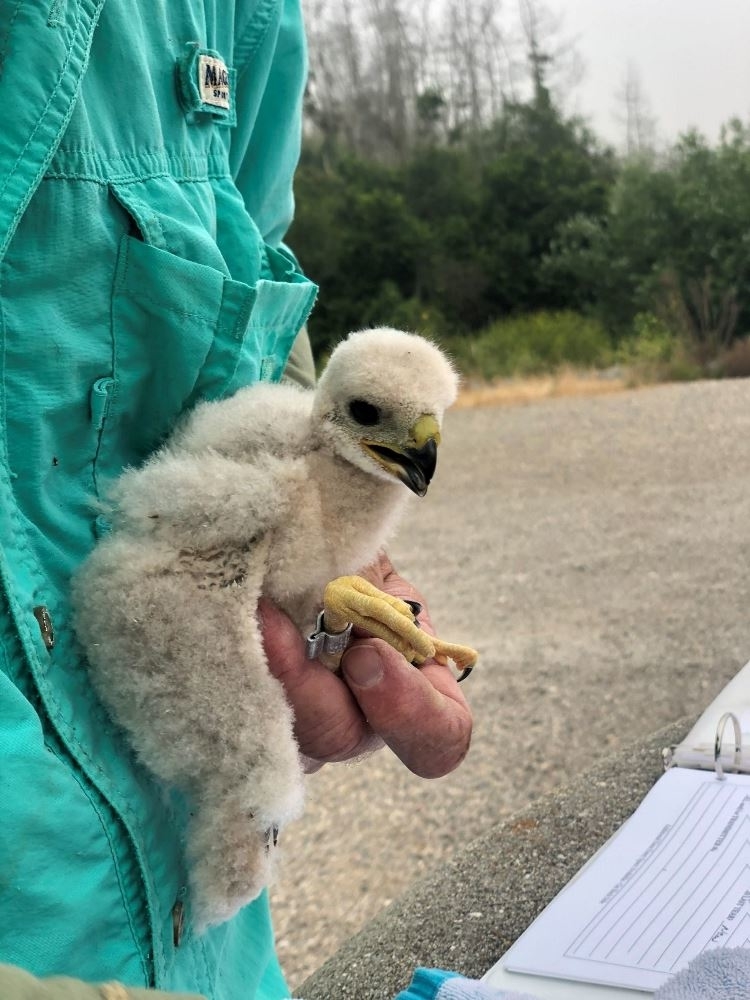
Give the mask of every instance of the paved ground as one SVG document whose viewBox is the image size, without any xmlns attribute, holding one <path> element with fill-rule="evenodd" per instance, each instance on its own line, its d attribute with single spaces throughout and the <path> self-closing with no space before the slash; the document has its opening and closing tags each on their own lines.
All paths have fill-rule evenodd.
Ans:
<svg viewBox="0 0 750 1000">
<path fill-rule="evenodd" d="M 290 982 L 298 984 L 364 923 L 434 865 L 508 815 L 583 770 L 599 756 L 699 710 L 750 656 L 750 380 L 665 386 L 594 399 L 564 398 L 513 409 L 491 408 L 459 411 L 449 415 L 436 481 L 392 551 L 398 566 L 430 596 L 433 615 L 445 637 L 477 645 L 483 660 L 465 686 L 475 712 L 475 739 L 468 759 L 455 774 L 431 783 L 414 778 L 384 753 L 360 764 L 331 767 L 310 778 L 308 812 L 285 836 L 285 862 L 274 900 L 279 949 Z"/>
</svg>

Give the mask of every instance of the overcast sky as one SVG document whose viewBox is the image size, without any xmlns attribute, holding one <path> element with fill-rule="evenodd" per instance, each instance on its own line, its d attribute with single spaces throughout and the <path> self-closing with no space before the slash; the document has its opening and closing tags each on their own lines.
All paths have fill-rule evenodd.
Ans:
<svg viewBox="0 0 750 1000">
<path fill-rule="evenodd" d="M 624 145 L 625 128 L 616 118 L 624 110 L 616 95 L 622 90 L 629 63 L 634 64 L 661 138 L 669 143 L 681 132 L 694 125 L 714 140 L 721 124 L 733 116 L 750 119 L 750 0 L 547 0 L 549 8 L 562 14 L 563 35 L 573 39 L 585 65 L 585 75 L 572 96 L 571 108 L 590 118 L 598 134 L 617 145 Z"/>
</svg>

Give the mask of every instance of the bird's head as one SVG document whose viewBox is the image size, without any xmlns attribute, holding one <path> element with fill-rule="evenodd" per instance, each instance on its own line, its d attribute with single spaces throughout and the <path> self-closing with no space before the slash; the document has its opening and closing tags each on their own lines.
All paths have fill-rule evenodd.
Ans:
<svg viewBox="0 0 750 1000">
<path fill-rule="evenodd" d="M 448 359 L 438 348 L 422 337 L 391 329 L 382 328 L 353 333 L 336 347 L 318 383 L 313 413 L 318 432 L 329 447 L 345 460 L 379 478 L 399 480 L 420 497 L 425 494 L 435 469 L 442 420 L 445 409 L 456 399 L 458 378 Z"/>
</svg>

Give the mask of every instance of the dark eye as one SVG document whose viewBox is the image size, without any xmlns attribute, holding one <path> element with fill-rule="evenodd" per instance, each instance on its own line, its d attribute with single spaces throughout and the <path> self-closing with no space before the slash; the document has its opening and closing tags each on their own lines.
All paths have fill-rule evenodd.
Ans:
<svg viewBox="0 0 750 1000">
<path fill-rule="evenodd" d="M 375 426 L 380 420 L 380 410 L 372 404 L 364 400 L 356 399 L 349 402 L 349 413 L 356 422 L 363 426 Z"/>
</svg>

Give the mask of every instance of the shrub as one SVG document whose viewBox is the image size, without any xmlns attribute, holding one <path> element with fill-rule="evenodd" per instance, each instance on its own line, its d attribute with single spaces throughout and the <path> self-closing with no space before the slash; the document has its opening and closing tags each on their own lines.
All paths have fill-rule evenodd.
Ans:
<svg viewBox="0 0 750 1000">
<path fill-rule="evenodd" d="M 436 306 L 428 304 L 415 297 L 403 298 L 395 283 L 388 281 L 383 283 L 377 296 L 363 308 L 360 325 L 364 327 L 389 326 L 418 333 L 432 337 L 436 337 L 446 330 L 446 321 Z"/>
<path fill-rule="evenodd" d="M 715 373 L 721 376 L 731 378 L 743 378 L 750 377 L 750 338 L 744 337 L 734 341 L 728 349 L 720 355 L 714 367 Z"/>
<path fill-rule="evenodd" d="M 570 311 L 550 312 L 542 311 L 497 321 L 477 336 L 469 340 L 456 338 L 448 344 L 460 367 L 469 374 L 475 374 L 487 379 L 513 375 L 523 375 L 554 371 L 564 366 L 587 367 L 604 367 L 612 361 L 612 350 L 609 336 L 600 321 Z"/>
<path fill-rule="evenodd" d="M 704 373 L 704 369 L 695 359 L 686 338 L 674 333 L 664 320 L 652 313 L 639 313 L 634 317 L 632 335 L 620 342 L 616 355 L 617 362 L 629 370 L 632 383 L 659 381 L 686 381 L 700 378 Z"/>
<path fill-rule="evenodd" d="M 617 351 L 617 362 L 630 367 L 655 367 L 666 364 L 673 360 L 678 347 L 678 339 L 660 318 L 651 313 L 639 313 L 634 318 L 632 335 L 622 340 Z"/>
</svg>

